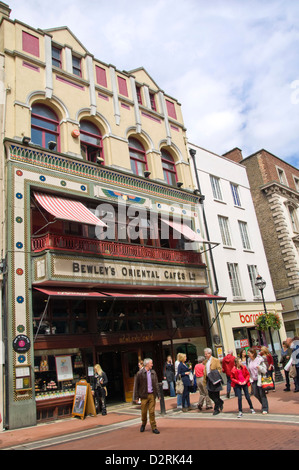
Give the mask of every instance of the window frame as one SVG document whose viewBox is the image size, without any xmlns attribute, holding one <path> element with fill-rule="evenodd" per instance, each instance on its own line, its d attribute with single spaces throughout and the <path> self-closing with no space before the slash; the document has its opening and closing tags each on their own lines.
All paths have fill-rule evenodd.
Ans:
<svg viewBox="0 0 299 470">
<path fill-rule="evenodd" d="M 230 282 L 233 298 L 240 299 L 242 298 L 242 292 L 239 274 L 238 264 L 236 263 L 231 263 L 227 262 L 227 265 Z"/>
<path fill-rule="evenodd" d="M 31 136 L 32 134 L 32 129 L 41 132 L 42 142 L 41 147 L 48 149 L 46 145 L 46 134 L 52 134 L 55 139 L 53 138 L 57 145 L 57 151 L 60 151 L 60 125 L 58 117 L 53 109 L 42 103 L 34 103 L 31 108 Z M 46 116 L 40 115 L 34 112 L 34 106 L 42 106 L 45 110 L 49 110 L 53 114 L 56 116 L 57 120 L 51 118 Z M 52 124 L 57 126 L 57 130 L 53 130 L 42 126 L 36 123 L 32 123 L 32 117 L 46 123 Z M 37 145 L 41 145 L 38 142 Z M 35 142 L 32 140 L 33 144 Z"/>
<path fill-rule="evenodd" d="M 232 247 L 232 241 L 231 232 L 229 224 L 228 217 L 218 215 L 218 221 L 221 234 L 222 241 L 224 246 L 227 247 Z"/>
<path fill-rule="evenodd" d="M 240 195 L 239 189 L 239 185 L 235 183 L 230 182 L 231 189 L 234 205 L 236 207 L 242 207 Z"/>
<path fill-rule="evenodd" d="M 82 78 L 82 58 L 74 54 L 72 54 L 72 73 L 77 76 L 81 78 Z M 78 64 L 75 64 L 74 61 L 78 61 Z M 80 73 L 77 73 L 78 72 Z"/>
<path fill-rule="evenodd" d="M 162 148 L 161 151 L 161 158 L 163 174 L 165 183 L 169 185 L 174 186 L 178 182 L 178 178 L 176 168 L 175 162 L 173 156 L 166 150 Z M 164 163 L 168 163 L 167 164 L 172 166 L 172 169 L 164 166 Z M 173 182 L 172 178 L 169 178 L 170 174 L 174 176 L 175 182 Z"/>
<path fill-rule="evenodd" d="M 250 239 L 248 231 L 248 223 L 243 221 L 238 220 L 239 228 L 241 237 L 242 245 L 244 250 L 252 250 L 251 246 Z"/>
<path fill-rule="evenodd" d="M 93 123 L 87 120 L 83 119 L 80 122 L 80 142 L 81 154 L 86 160 L 93 163 L 99 163 L 97 160 L 98 155 L 97 154 L 99 151 L 99 157 L 105 161 L 104 156 L 102 137 L 101 133 L 97 126 Z M 88 136 L 100 141 L 100 145 L 97 145 L 90 142 L 82 140 L 82 135 Z M 98 130 L 98 134 L 90 132 L 82 128 L 82 124 L 86 123 L 93 127 L 94 129 Z M 82 155 L 82 147 L 85 147 L 85 155 Z"/>
<path fill-rule="evenodd" d="M 62 69 L 62 49 L 57 46 L 53 45 L 52 46 L 52 51 L 51 49 L 52 57 L 52 66 L 54 66 L 60 69 Z M 53 52 L 55 51 L 59 52 L 59 59 L 56 57 L 54 57 Z M 55 64 L 54 61 L 58 63 L 60 65 Z"/>
<path fill-rule="evenodd" d="M 254 298 L 261 300 L 261 295 L 260 291 L 255 284 L 258 273 L 258 270 L 256 265 L 247 265 L 248 272 L 251 285 Z"/>
<path fill-rule="evenodd" d="M 148 170 L 148 165 L 147 160 L 146 151 L 143 145 L 139 140 L 132 136 L 131 135 L 128 139 L 128 146 L 129 150 L 130 160 L 131 169 L 134 175 L 139 176 L 144 176 L 144 172 Z M 133 144 L 132 140 L 138 143 L 142 148 L 143 149 L 130 145 L 130 140 Z M 138 163 L 141 163 L 143 166 L 142 174 L 140 173 Z M 135 153 L 139 154 L 143 157 L 138 158 L 137 156 L 132 154 L 131 151 Z"/>
<path fill-rule="evenodd" d="M 223 199 L 220 182 L 220 178 L 213 175 L 210 175 L 210 180 L 212 189 L 213 197 L 215 200 L 219 201 L 223 201 Z"/>
</svg>

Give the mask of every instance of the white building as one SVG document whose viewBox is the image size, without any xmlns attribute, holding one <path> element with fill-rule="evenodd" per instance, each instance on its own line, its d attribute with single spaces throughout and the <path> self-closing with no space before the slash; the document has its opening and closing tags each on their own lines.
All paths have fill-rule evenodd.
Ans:
<svg viewBox="0 0 299 470">
<path fill-rule="evenodd" d="M 203 217 L 206 222 L 204 237 L 220 244 L 206 252 L 207 258 L 207 264 L 210 268 L 210 280 L 216 294 L 227 298 L 226 304 L 218 303 L 218 307 L 221 332 L 220 339 L 223 344 L 225 353 L 231 348 L 238 354 L 244 347 L 252 347 L 267 343 L 271 351 L 271 344 L 268 332 L 264 338 L 256 329 L 254 323 L 258 315 L 264 313 L 264 308 L 261 293 L 255 286 L 256 277 L 259 273 L 267 283 L 264 293 L 267 311 L 276 313 L 281 317 L 282 306 L 276 300 L 264 248 L 256 215 L 251 195 L 249 183 L 245 167 L 226 158 L 189 143 L 190 155 L 197 168 L 197 179 L 194 171 L 195 182 L 205 199 L 202 205 Z M 283 325 L 279 333 L 274 332 L 273 336 L 274 346 L 277 353 L 281 350 L 280 340 L 284 340 L 286 336 Z"/>
</svg>

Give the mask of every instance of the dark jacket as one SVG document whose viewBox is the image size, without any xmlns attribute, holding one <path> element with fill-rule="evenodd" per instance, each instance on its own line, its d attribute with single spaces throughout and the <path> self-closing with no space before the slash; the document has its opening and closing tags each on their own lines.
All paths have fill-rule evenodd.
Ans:
<svg viewBox="0 0 299 470">
<path fill-rule="evenodd" d="M 209 374 L 207 376 L 207 387 L 208 391 L 215 392 L 219 392 L 223 389 L 222 385 L 223 381 L 219 371 L 217 370 L 211 370 Z"/>
<path fill-rule="evenodd" d="M 139 398 L 143 399 L 148 397 L 147 374 L 146 368 L 142 368 L 136 375 L 135 383 L 134 387 L 135 391 L 135 395 L 132 399 L 136 400 Z M 159 387 L 158 384 L 158 380 L 156 372 L 152 369 L 151 372 L 151 376 L 153 389 L 153 393 L 155 397 L 160 397 Z"/>
<path fill-rule="evenodd" d="M 178 370 L 177 375 L 181 375 L 181 376 L 184 386 L 190 386 L 191 384 L 190 377 L 189 379 L 189 375 L 190 374 L 186 375 L 186 372 L 191 372 L 191 369 L 190 369 L 183 363 L 181 361 L 178 367 Z"/>
<path fill-rule="evenodd" d="M 164 368 L 164 376 L 165 376 L 167 381 L 170 382 L 174 382 L 175 380 L 175 369 L 173 364 L 171 363 L 166 362 Z"/>
</svg>

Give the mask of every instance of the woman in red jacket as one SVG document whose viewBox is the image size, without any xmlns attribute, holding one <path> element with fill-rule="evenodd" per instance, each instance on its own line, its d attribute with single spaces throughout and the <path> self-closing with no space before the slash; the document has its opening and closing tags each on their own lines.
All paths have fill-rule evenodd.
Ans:
<svg viewBox="0 0 299 470">
<path fill-rule="evenodd" d="M 231 372 L 231 384 L 234 389 L 236 395 L 238 399 L 238 410 L 239 408 L 238 418 L 241 418 L 243 414 L 242 411 L 242 389 L 246 399 L 248 403 L 252 414 L 256 413 L 255 412 L 249 395 L 248 388 L 250 385 L 250 376 L 249 372 L 246 367 L 242 363 L 241 358 L 235 358 L 235 365 Z"/>
</svg>

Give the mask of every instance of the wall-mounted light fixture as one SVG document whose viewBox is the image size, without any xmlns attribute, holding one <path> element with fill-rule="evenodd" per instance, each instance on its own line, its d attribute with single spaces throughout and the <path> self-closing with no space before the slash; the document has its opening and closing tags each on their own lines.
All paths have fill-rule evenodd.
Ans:
<svg viewBox="0 0 299 470">
<path fill-rule="evenodd" d="M 102 164 L 104 161 L 105 160 L 101 157 L 97 157 L 97 159 L 96 159 L 98 164 Z"/>
<path fill-rule="evenodd" d="M 144 171 L 144 177 L 146 178 L 150 178 L 148 177 L 152 174 L 151 173 L 150 171 Z"/>
<path fill-rule="evenodd" d="M 55 150 L 57 145 L 58 144 L 54 141 L 49 141 L 48 144 L 48 149 L 51 150 Z"/>
<path fill-rule="evenodd" d="M 180 188 L 183 186 L 183 182 L 178 181 L 177 183 L 177 187 Z"/>
<path fill-rule="evenodd" d="M 22 139 L 22 144 L 26 145 L 30 145 L 29 144 L 31 140 L 31 138 L 26 136 L 25 135 Z"/>
</svg>

